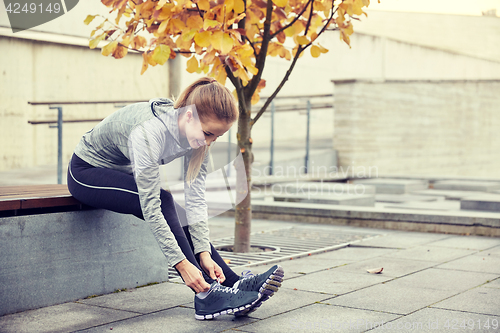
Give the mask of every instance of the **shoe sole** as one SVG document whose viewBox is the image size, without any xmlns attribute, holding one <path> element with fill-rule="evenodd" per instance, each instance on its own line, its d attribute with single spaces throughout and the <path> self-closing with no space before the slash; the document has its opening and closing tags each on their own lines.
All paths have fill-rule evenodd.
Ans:
<svg viewBox="0 0 500 333">
<path fill-rule="evenodd" d="M 273 296 L 275 292 L 277 292 L 279 287 L 281 287 L 281 283 L 283 280 L 284 275 L 284 271 L 282 267 L 278 265 L 276 269 L 269 277 L 259 290 L 259 298 L 249 307 L 241 311 L 236 312 L 233 314 L 237 317 L 245 316 L 254 311 L 258 309 L 257 308 L 261 306 L 263 302 L 268 300 L 269 298 Z"/>
<path fill-rule="evenodd" d="M 253 302 L 244 306 L 239 307 L 218 312 L 211 314 L 201 315 L 195 314 L 195 319 L 200 320 L 210 320 L 215 318 L 221 315 L 235 313 L 239 311 L 245 310 L 250 308 L 251 307 L 257 302 L 259 301 L 260 297 L 260 292 L 259 294 L 259 298 Z"/>
</svg>

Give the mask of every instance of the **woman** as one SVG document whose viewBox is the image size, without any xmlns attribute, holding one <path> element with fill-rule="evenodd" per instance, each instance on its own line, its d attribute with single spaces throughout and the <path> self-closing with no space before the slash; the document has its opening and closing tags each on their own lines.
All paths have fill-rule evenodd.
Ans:
<svg viewBox="0 0 500 333">
<path fill-rule="evenodd" d="M 179 273 L 186 285 L 195 292 L 195 319 L 212 319 L 220 314 L 233 313 L 237 315 L 244 315 L 254 310 L 277 291 L 283 276 L 283 269 L 277 265 L 261 275 L 240 277 L 231 270 L 209 242 L 207 219 L 207 206 L 204 195 L 208 156 L 208 147 L 227 131 L 237 119 L 238 111 L 235 100 L 229 90 L 212 78 L 201 78 L 184 90 L 175 104 L 167 99 L 154 99 L 148 102 L 129 105 L 112 114 L 84 135 L 74 151 L 68 170 L 68 188 L 72 195 L 81 202 L 93 207 L 106 209 L 120 213 L 132 214 L 148 222 L 157 241 L 168 261 Z M 176 204 L 171 193 L 160 188 L 159 165 L 184 156 L 184 165 L 186 210 Z"/>
</svg>

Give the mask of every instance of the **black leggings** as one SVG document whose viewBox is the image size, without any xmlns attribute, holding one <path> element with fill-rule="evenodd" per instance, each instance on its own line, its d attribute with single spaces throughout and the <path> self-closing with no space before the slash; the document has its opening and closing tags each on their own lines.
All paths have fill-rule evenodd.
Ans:
<svg viewBox="0 0 500 333">
<path fill-rule="evenodd" d="M 111 169 L 94 167 L 73 154 L 72 158 L 69 164 L 67 182 L 70 193 L 80 202 L 93 207 L 105 209 L 124 214 L 132 214 L 139 218 L 144 219 L 140 205 L 137 186 L 133 175 Z M 206 282 L 210 284 L 214 281 L 201 268 L 199 262 L 199 255 L 193 255 L 194 248 L 188 228 L 186 213 L 184 209 L 176 203 L 170 193 L 162 189 L 160 195 L 162 212 L 180 248 L 187 260 L 200 269 Z M 232 286 L 240 277 L 230 269 L 211 244 L 212 259 L 221 267 L 226 278 L 223 285 Z M 179 221 L 183 221 L 184 228 Z"/>
</svg>

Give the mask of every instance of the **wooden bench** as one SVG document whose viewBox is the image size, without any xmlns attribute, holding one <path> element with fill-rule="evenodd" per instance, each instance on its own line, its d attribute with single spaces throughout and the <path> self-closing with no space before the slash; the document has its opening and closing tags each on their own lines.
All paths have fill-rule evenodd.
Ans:
<svg viewBox="0 0 500 333">
<path fill-rule="evenodd" d="M 72 197 L 66 185 L 31 185 L 27 186 L 10 186 L 0 187 L 0 217 L 11 216 L 69 211 L 76 210 L 88 209 L 89 207 L 82 204 Z"/>
</svg>

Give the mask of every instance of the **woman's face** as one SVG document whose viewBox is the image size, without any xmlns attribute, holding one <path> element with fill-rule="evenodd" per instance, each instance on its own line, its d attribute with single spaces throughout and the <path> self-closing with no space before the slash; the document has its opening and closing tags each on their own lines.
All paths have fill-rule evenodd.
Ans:
<svg viewBox="0 0 500 333">
<path fill-rule="evenodd" d="M 186 137 L 190 145 L 193 149 L 197 149 L 205 145 L 210 146 L 212 142 L 216 141 L 217 138 L 221 136 L 230 129 L 233 123 L 226 123 L 226 122 L 217 120 L 216 117 L 208 118 L 204 121 L 197 120 L 192 114 L 188 114 L 188 121 L 186 125 Z"/>
</svg>

